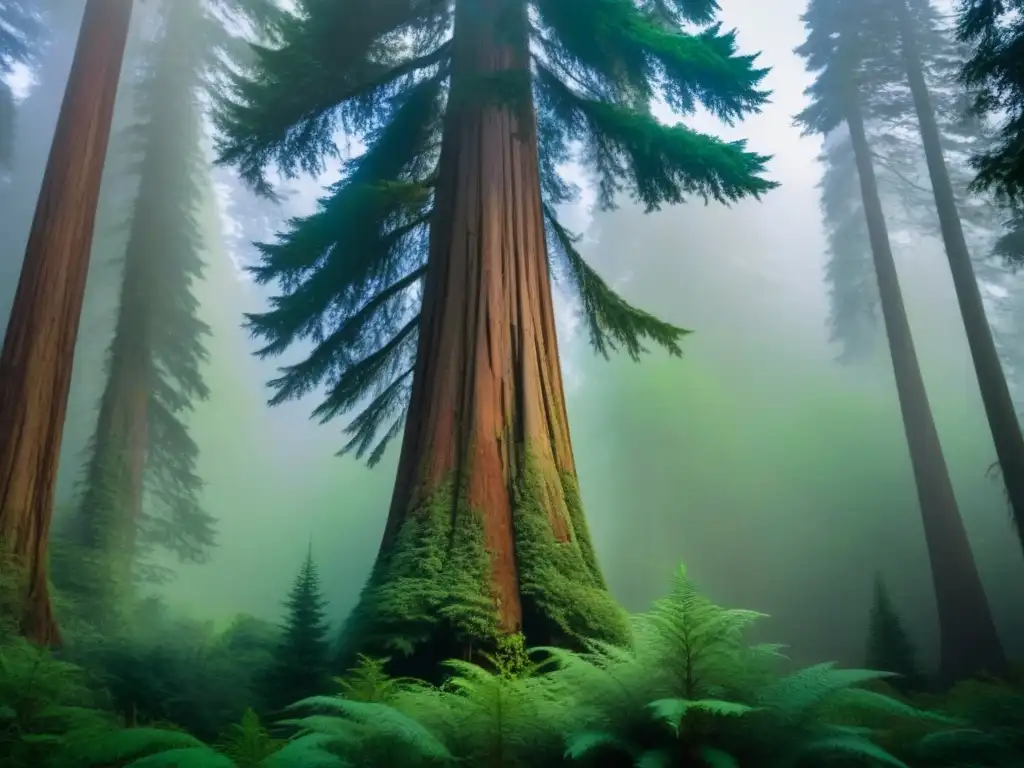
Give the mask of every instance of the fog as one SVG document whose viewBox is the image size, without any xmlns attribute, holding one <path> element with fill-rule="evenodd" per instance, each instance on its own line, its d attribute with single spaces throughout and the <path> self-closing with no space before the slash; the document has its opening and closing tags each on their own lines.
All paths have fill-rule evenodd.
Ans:
<svg viewBox="0 0 1024 768">
<path fill-rule="evenodd" d="M 596 359 L 563 300 L 561 345 L 567 372 L 572 433 L 590 525 L 613 591 L 630 609 L 641 609 L 664 590 L 672 571 L 682 561 L 712 597 L 773 616 L 761 630 L 766 638 L 790 644 L 797 659 L 861 661 L 872 578 L 880 570 L 924 653 L 934 655 L 935 613 L 917 503 L 888 356 L 881 333 L 874 361 L 841 367 L 826 335 L 827 292 L 822 280 L 826 251 L 819 207 L 820 138 L 802 138 L 791 117 L 802 109 L 809 77 L 792 51 L 803 39 L 802 0 L 721 0 L 726 26 L 737 26 L 742 50 L 761 51 L 773 99 L 760 115 L 728 128 L 701 114 L 687 123 L 729 138 L 748 138 L 751 150 L 773 155 L 768 175 L 783 185 L 759 202 L 706 206 L 699 200 L 647 216 L 627 202 L 615 212 L 591 211 L 591 195 L 570 215 L 586 232 L 585 256 L 634 303 L 695 332 L 683 341 L 684 358 Z M 273 619 L 311 541 L 336 619 L 353 605 L 376 554 L 390 496 L 396 450 L 375 470 L 333 454 L 344 444 L 343 423 L 319 424 L 308 419 L 316 398 L 269 409 L 265 384 L 281 361 L 259 361 L 241 324 L 242 313 L 263 308 L 268 294 L 237 269 L 248 254 L 231 240 L 232 213 L 218 174 L 211 174 L 204 220 L 209 275 L 199 290 L 204 320 L 213 328 L 207 379 L 213 395 L 196 409 L 191 430 L 201 449 L 206 506 L 219 518 L 219 546 L 207 565 L 181 567 L 166 592 L 170 600 L 197 615 L 222 620 L 242 611 Z M 1024 657 L 1024 614 L 1018 608 L 1024 568 L 999 484 L 987 475 L 995 457 L 940 242 L 893 233 L 901 279 L 929 393 L 971 540 L 1009 653 Z M 60 505 L 70 504 L 101 388 L 103 351 L 111 333 L 119 223 L 125 211 L 123 193 L 112 180 L 105 186 L 61 465 Z M 23 164 L 1 195 L 21 202 L 0 220 L 0 309 L 7 314 L 20 252 L 70 56 L 57 47 L 21 105 L 17 150 Z M 312 207 L 320 180 L 301 180 L 277 220 Z M 109 166 L 114 169 L 119 154 L 114 137 Z M 234 204 L 247 193 L 233 185 Z M 125 87 L 117 110 L 125 115 Z"/>
</svg>

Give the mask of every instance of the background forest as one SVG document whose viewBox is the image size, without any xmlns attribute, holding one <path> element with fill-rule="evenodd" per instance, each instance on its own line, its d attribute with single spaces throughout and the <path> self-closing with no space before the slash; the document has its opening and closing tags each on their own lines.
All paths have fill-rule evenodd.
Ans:
<svg viewBox="0 0 1024 768">
<path fill-rule="evenodd" d="M 612 596 L 638 618 L 635 658 L 604 647 L 551 651 L 546 675 L 515 635 L 478 666 L 455 661 L 448 685 L 436 688 L 395 676 L 375 653 L 340 665 L 333 647 L 373 568 L 399 461 L 398 439 L 371 466 L 337 452 L 351 440 L 352 413 L 324 423 L 309 416 L 329 387 L 268 407 L 268 381 L 312 354 L 318 338 L 298 340 L 278 359 L 261 359 L 244 317 L 268 312 L 285 289 L 252 273 L 276 236 L 317 211 L 318 200 L 370 141 L 353 131 L 341 139 L 341 156 L 315 160 L 292 177 L 271 168 L 279 200 L 257 196 L 248 173 L 224 161 L 222 97 L 255 60 L 248 42 L 280 43 L 275 4 L 241 0 L 152 0 L 135 4 L 113 115 L 57 476 L 50 564 L 63 645 L 53 655 L 16 641 L 13 625 L 0 629 L 0 761 L 5 765 L 488 765 L 556 764 L 729 766 L 886 764 L 919 766 L 1020 765 L 1021 692 L 1012 662 L 1024 659 L 1024 563 L 952 280 L 914 106 L 897 56 L 863 48 L 863 119 L 911 333 L 967 537 L 1010 671 L 1007 683 L 962 681 L 949 694 L 927 681 L 940 666 L 939 608 L 871 254 L 872 245 L 846 117 L 829 126 L 815 36 L 870 35 L 895 23 L 883 14 L 854 21 L 844 0 L 723 0 L 715 15 L 743 55 L 758 52 L 769 100 L 731 125 L 702 105 L 684 123 L 768 157 L 759 175 L 779 187 L 723 205 L 694 198 L 653 212 L 622 194 L 614 211 L 601 206 L 598 174 L 582 162 L 565 163 L 563 176 L 583 192 L 557 209 L 591 267 L 629 303 L 691 333 L 679 338 L 682 360 L 656 346 L 638 362 L 623 354 L 595 355 L 587 303 L 569 281 L 555 281 L 555 309 L 573 448 L 591 540 Z M 1024 220 L 1005 199 L 969 186 L 978 173 L 969 157 L 996 145 L 998 117 L 973 117 L 960 73 L 977 45 L 957 39 L 952 2 L 909 2 L 965 238 L 1012 399 L 1024 407 Z M 10 312 L 86 0 L 0 0 L 0 323 Z M 146 392 L 146 429 L 129 430 L 133 391 Z M 600 680 L 626 680 L 640 705 L 616 698 Z M 663 98 L 650 108 L 664 124 L 680 118 Z M 692 655 L 702 673 L 697 685 L 677 662 Z M 126 498 L 140 525 L 117 524 Z M 5 560 L 0 580 L 8 591 L 17 567 Z M 286 4 L 316 17 L 323 2 Z M 679 640 L 687 627 L 704 639 L 699 647 Z M 306 713 L 285 708 L 316 693 Z M 785 658 L 758 644 L 785 642 Z M 134 455 L 146 456 L 144 472 L 130 471 Z M 885 680 L 860 666 L 903 675 Z"/>
</svg>

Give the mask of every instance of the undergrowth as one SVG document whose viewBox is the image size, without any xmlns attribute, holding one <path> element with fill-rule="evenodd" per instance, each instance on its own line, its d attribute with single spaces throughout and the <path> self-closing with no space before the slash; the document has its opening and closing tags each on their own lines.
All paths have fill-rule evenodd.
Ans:
<svg viewBox="0 0 1024 768">
<path fill-rule="evenodd" d="M 509 637 L 479 663 L 447 661 L 448 679 L 440 685 L 386 675 L 386 660 L 361 657 L 353 668 L 335 680 L 336 692 L 299 701 L 268 723 L 251 708 L 237 713 L 237 723 L 218 734 L 200 736 L 154 710 L 147 718 L 125 716 L 123 698 L 97 689 L 82 668 L 10 637 L 0 643 L 0 765 L 11 768 L 425 768 L 452 766 L 505 768 L 557 766 L 731 768 L 838 768 L 858 765 L 915 768 L 1007 768 L 1024 765 L 1024 690 L 1018 681 L 968 681 L 942 696 L 906 697 L 888 682 L 891 673 L 818 664 L 789 674 L 780 673 L 780 647 L 748 644 L 744 632 L 761 614 L 719 607 L 702 596 L 681 568 L 670 593 L 632 621 L 633 642 L 628 649 L 592 640 L 581 653 L 555 648 L 526 649 L 521 636 Z M 226 635 L 238 653 L 252 652 L 253 628 L 235 629 L 210 644 L 223 651 Z M 182 694 L 168 687 L 163 692 L 169 699 Z"/>
</svg>

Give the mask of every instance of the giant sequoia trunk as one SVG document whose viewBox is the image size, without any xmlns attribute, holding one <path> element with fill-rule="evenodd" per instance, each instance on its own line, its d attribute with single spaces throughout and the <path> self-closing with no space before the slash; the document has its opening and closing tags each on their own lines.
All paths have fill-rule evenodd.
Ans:
<svg viewBox="0 0 1024 768">
<path fill-rule="evenodd" d="M 451 91 L 445 122 L 414 378 L 394 494 L 376 567 L 351 624 L 360 642 L 413 652 L 424 645 L 429 658 L 465 652 L 510 633 L 523 631 L 531 643 L 564 642 L 586 635 L 618 640 L 624 637 L 620 614 L 604 588 L 581 511 L 560 368 L 542 214 L 537 142 L 529 91 L 526 4 L 520 0 L 459 0 L 456 5 Z M 501 102 L 486 94 L 505 93 Z"/>
<path fill-rule="evenodd" d="M 906 314 L 878 190 L 857 93 L 853 90 L 847 97 L 847 122 L 855 155 L 883 315 L 920 507 L 938 611 L 940 650 L 939 675 L 949 683 L 984 672 L 998 674 L 1005 669 L 1006 661 L 959 510 L 928 399 Z"/>
<path fill-rule="evenodd" d="M 44 178 L 0 360 L 0 540 L 25 570 L 26 588 L 20 627 L 27 638 L 44 645 L 59 642 L 59 633 L 52 613 L 47 582 L 46 558 L 58 458 L 99 193 L 114 104 L 132 8 L 132 0 L 88 0 L 81 31 Z"/>
<path fill-rule="evenodd" d="M 905 0 L 897 0 L 895 7 L 899 15 L 903 58 L 918 120 L 943 240 L 988 422 L 993 436 L 997 456 L 1020 543 L 1024 548 L 1024 439 L 987 317 L 957 208 L 956 199 L 944 158 L 939 130 L 916 43 L 913 25 Z"/>
</svg>

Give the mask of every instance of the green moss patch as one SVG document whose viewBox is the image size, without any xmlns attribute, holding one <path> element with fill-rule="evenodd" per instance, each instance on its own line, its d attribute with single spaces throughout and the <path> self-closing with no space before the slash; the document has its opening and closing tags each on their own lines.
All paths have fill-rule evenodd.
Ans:
<svg viewBox="0 0 1024 768">
<path fill-rule="evenodd" d="M 482 517 L 469 509 L 461 493 L 457 500 L 450 480 L 437 489 L 401 526 L 387 556 L 379 559 L 344 632 L 343 646 L 354 651 L 393 652 L 407 656 L 441 630 L 469 643 L 496 638 L 498 618 L 492 593 L 490 557 L 486 551 Z"/>
<path fill-rule="evenodd" d="M 551 528 L 549 511 L 545 505 L 544 477 L 528 452 L 515 488 L 514 523 L 520 589 L 525 616 L 531 617 L 544 627 L 545 634 L 555 630 L 574 643 L 594 639 L 621 645 L 628 644 L 630 637 L 627 616 L 608 591 L 599 570 L 584 517 L 576 478 L 571 473 L 563 473 L 557 478 L 566 502 L 571 532 L 570 541 L 558 542 Z M 532 627 L 526 626 L 528 643 L 536 643 L 538 638 L 530 637 Z"/>
</svg>

